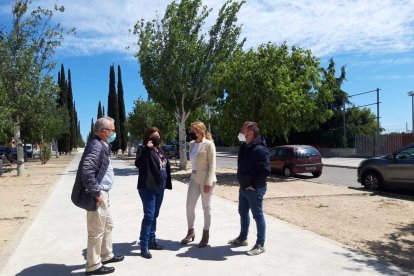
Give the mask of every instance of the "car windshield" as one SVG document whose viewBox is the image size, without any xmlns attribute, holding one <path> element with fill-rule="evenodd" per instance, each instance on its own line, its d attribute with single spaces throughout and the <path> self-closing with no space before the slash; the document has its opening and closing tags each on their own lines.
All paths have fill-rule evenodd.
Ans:
<svg viewBox="0 0 414 276">
<path fill-rule="evenodd" d="M 399 152 L 395 155 L 395 159 L 414 159 L 414 147 L 410 147 L 410 148 L 405 149 Z"/>
<path fill-rule="evenodd" d="M 295 153 L 297 157 L 315 157 L 319 156 L 319 154 L 315 149 L 311 148 L 298 148 Z"/>
</svg>

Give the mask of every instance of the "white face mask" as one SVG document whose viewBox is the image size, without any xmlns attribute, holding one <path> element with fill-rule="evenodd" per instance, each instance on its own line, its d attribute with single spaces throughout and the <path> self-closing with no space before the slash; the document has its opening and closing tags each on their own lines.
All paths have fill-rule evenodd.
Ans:
<svg viewBox="0 0 414 276">
<path fill-rule="evenodd" d="M 244 134 L 240 133 L 238 135 L 238 140 L 241 142 L 246 142 L 246 136 Z"/>
</svg>

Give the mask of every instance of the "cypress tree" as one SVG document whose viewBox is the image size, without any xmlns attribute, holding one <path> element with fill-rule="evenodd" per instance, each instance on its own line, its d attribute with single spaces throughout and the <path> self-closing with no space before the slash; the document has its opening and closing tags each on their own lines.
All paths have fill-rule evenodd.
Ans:
<svg viewBox="0 0 414 276">
<path fill-rule="evenodd" d="M 124 98 L 124 94 L 122 81 L 121 70 L 120 65 L 118 65 L 118 84 L 117 82 L 118 88 L 118 97 L 119 113 L 120 133 L 120 146 L 123 154 L 125 152 L 127 145 L 127 139 L 126 120 L 126 116 Z"/>
<path fill-rule="evenodd" d="M 105 113 L 105 109 L 103 105 L 102 108 L 102 115 L 105 116 L 106 116 Z"/>
<path fill-rule="evenodd" d="M 91 127 L 88 137 L 88 142 L 92 140 L 94 136 L 94 122 L 92 117 L 91 122 Z"/>
<path fill-rule="evenodd" d="M 70 121 L 70 131 L 68 147 L 68 151 L 69 153 L 73 150 L 72 149 L 76 147 L 76 127 L 74 113 L 73 94 L 72 94 L 71 73 L 70 69 L 69 68 L 68 73 L 67 98 L 68 108 L 68 109 Z"/>
<path fill-rule="evenodd" d="M 119 113 L 118 101 L 115 83 L 115 76 L 114 65 L 111 65 L 110 68 L 109 92 L 108 95 L 108 116 L 114 119 L 115 129 L 117 134 L 117 138 L 115 140 L 112 144 L 112 148 L 111 148 L 113 153 L 116 154 L 120 148 L 120 134 Z"/>
<path fill-rule="evenodd" d="M 102 109 L 101 105 L 101 101 L 99 101 L 98 108 L 97 119 L 101 118 L 102 117 L 103 117 Z"/>
<path fill-rule="evenodd" d="M 74 115 L 75 129 L 75 144 L 74 148 L 77 149 L 79 145 L 78 140 L 79 142 L 79 130 L 78 117 L 76 109 L 76 103 L 75 100 L 73 106 L 74 111 Z"/>
<path fill-rule="evenodd" d="M 60 88 L 60 92 L 58 101 L 58 105 L 63 109 L 68 109 L 68 105 L 67 86 L 68 86 L 65 75 L 64 65 L 62 63 L 61 66 L 60 74 L 58 74 L 58 84 Z M 69 152 L 70 138 L 69 139 L 70 129 L 66 129 L 68 130 L 66 131 L 59 136 L 57 140 L 58 151 L 60 154 Z"/>
</svg>

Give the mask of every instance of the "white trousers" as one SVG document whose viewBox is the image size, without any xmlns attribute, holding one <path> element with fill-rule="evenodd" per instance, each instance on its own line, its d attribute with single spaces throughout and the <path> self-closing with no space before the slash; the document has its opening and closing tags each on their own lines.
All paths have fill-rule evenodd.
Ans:
<svg viewBox="0 0 414 276">
<path fill-rule="evenodd" d="M 101 262 L 109 260 L 113 257 L 112 240 L 112 235 L 113 221 L 110 210 L 109 198 L 109 194 L 105 191 L 101 191 L 101 195 L 103 196 L 103 201 L 98 207 L 96 211 L 87 211 L 87 227 L 88 235 L 87 250 L 87 254 L 86 271 L 92 271 L 97 269 L 103 266 Z"/>
<path fill-rule="evenodd" d="M 195 209 L 198 199 L 201 195 L 202 206 L 204 213 L 204 225 L 203 230 L 209 230 L 211 223 L 211 200 L 214 188 L 214 184 L 210 189 L 209 193 L 204 193 L 204 183 L 198 183 L 196 179 L 196 174 L 194 171 L 191 176 L 187 194 L 186 207 L 188 229 L 194 228 L 195 214 Z"/>
</svg>

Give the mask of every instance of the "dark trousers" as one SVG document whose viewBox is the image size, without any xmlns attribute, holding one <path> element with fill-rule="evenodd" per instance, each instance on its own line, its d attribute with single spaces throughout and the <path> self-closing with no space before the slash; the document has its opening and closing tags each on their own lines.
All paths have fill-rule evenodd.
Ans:
<svg viewBox="0 0 414 276">
<path fill-rule="evenodd" d="M 242 188 L 239 189 L 239 203 L 238 210 L 240 215 L 241 227 L 241 231 L 239 237 L 242 241 L 247 239 L 250 222 L 249 211 L 250 209 L 256 222 L 257 232 L 257 238 L 256 243 L 264 247 L 266 225 L 263 213 L 263 198 L 266 192 L 267 188 L 265 185 L 265 187 L 257 188 L 253 191 Z"/>
<path fill-rule="evenodd" d="M 140 238 L 140 244 L 141 248 L 148 248 L 148 245 L 155 242 L 156 223 L 160 208 L 163 200 L 164 194 L 165 189 L 161 189 L 157 192 L 149 189 L 140 189 L 138 190 L 143 206 L 143 210 L 144 216 L 142 221 L 140 235 L 139 240 Z"/>
</svg>

